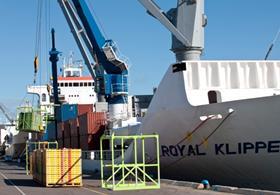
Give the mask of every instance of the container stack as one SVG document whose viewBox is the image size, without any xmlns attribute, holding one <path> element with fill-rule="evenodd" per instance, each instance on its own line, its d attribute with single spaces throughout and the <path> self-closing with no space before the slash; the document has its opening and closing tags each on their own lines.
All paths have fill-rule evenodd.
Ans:
<svg viewBox="0 0 280 195">
<path fill-rule="evenodd" d="M 104 132 L 107 121 L 106 112 L 93 112 L 93 105 L 89 104 L 87 105 L 62 105 L 58 113 L 59 117 L 58 118 L 57 131 L 57 135 L 59 148 L 78 148 L 84 150 L 92 150 L 99 149 L 99 138 Z M 62 113 L 65 112 L 72 112 L 73 113 Z"/>
<path fill-rule="evenodd" d="M 103 134 L 107 122 L 106 117 L 106 113 L 102 112 L 94 112 L 90 113 L 91 112 L 79 116 L 79 126 L 80 142 L 80 146 L 82 150 L 94 150 L 99 149 L 99 140 L 100 134 Z"/>
<path fill-rule="evenodd" d="M 42 150 L 36 150 L 32 153 L 31 158 L 32 156 L 31 163 L 33 179 L 44 186 L 48 187 L 67 186 L 82 186 L 81 151 L 80 149 L 46 149 Z"/>
<path fill-rule="evenodd" d="M 71 148 L 71 136 L 70 125 L 70 121 L 68 120 L 64 122 L 64 147 L 67 148 Z"/>
<path fill-rule="evenodd" d="M 70 125 L 70 132 L 71 144 L 71 148 L 80 148 L 79 137 L 79 123 L 78 118 L 74 118 L 76 119 L 72 119 L 69 121 Z"/>
</svg>

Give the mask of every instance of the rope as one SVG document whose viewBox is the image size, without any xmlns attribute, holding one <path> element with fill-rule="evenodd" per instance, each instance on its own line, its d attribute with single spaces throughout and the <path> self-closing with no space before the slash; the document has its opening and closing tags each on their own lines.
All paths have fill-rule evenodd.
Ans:
<svg viewBox="0 0 280 195">
<path fill-rule="evenodd" d="M 206 142 L 221 126 L 228 118 L 234 111 L 229 113 L 228 114 L 215 129 L 207 136 L 207 138 L 202 141 L 198 146 L 200 146 Z M 189 156 L 187 155 L 183 155 L 182 157 L 175 161 L 171 163 L 170 164 L 163 167 L 164 168 L 172 166 L 185 158 Z"/>
<path fill-rule="evenodd" d="M 34 68 L 34 72 L 33 85 L 36 84 L 36 79 L 40 62 L 39 55 L 40 57 L 41 51 L 41 25 L 42 15 L 43 1 L 39 0 L 37 2 L 37 10 L 36 23 L 35 42 L 35 46 L 34 55 L 35 55 L 33 63 Z M 34 103 L 35 96 L 33 94 L 32 99 L 32 106 Z"/>
<path fill-rule="evenodd" d="M 206 137 L 198 146 L 200 146 L 206 142 L 207 142 L 210 137 L 215 133 L 224 122 L 234 111 L 233 112 L 229 112 L 227 116 L 223 119 L 219 125 Z"/>
<path fill-rule="evenodd" d="M 180 141 L 176 144 L 176 146 L 180 144 L 184 141 L 189 138 L 202 126 L 204 125 L 202 124 L 204 124 L 209 120 L 213 118 L 215 116 L 209 116 L 211 117 L 207 117 L 207 119 L 203 121 L 191 131 L 191 133 L 186 136 Z"/>
<path fill-rule="evenodd" d="M 50 2 L 51 4 L 50 0 L 45 0 L 45 53 L 47 54 L 49 49 L 50 47 L 50 33 L 51 29 L 50 24 Z M 46 55 L 45 59 L 46 69 L 46 78 L 47 82 L 49 82 L 50 70 L 49 66 L 47 66 L 48 62 L 48 55 Z"/>
<path fill-rule="evenodd" d="M 209 120 L 213 118 L 215 116 L 209 116 L 211 117 L 207 117 L 207 119 L 198 124 L 191 132 L 191 133 L 186 136 L 176 144 L 174 145 L 176 146 L 180 144 L 184 141 L 192 136 L 199 128 L 203 126 L 203 124 L 204 124 Z M 151 163 L 157 160 L 155 159 L 152 160 L 147 163 Z M 161 159 L 162 155 L 160 155 L 160 157 Z"/>
<path fill-rule="evenodd" d="M 39 0 L 37 2 L 37 14 L 36 19 L 37 17 L 36 22 L 36 31 L 35 38 L 36 36 L 35 43 L 35 50 L 34 52 L 36 57 L 39 53 L 39 51 L 38 53 L 40 46 L 40 40 L 41 30 L 41 26 L 42 10 L 42 2 L 43 1 Z"/>
</svg>

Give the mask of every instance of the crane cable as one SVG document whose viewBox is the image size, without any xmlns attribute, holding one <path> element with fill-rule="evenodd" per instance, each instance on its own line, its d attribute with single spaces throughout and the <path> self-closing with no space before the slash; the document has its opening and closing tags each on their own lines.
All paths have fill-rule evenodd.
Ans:
<svg viewBox="0 0 280 195">
<path fill-rule="evenodd" d="M 51 4 L 51 0 L 45 0 L 45 8 L 46 6 L 45 13 L 45 49 L 46 55 L 50 47 L 50 33 L 49 33 L 51 30 L 51 17 L 50 10 Z M 48 66 L 46 66 L 46 79 L 47 83 L 49 83 L 50 73 L 50 67 Z M 49 61 L 49 59 L 47 55 L 45 58 L 45 64 L 47 65 Z"/>
<path fill-rule="evenodd" d="M 34 75 L 33 84 L 37 83 L 36 82 L 36 79 L 39 67 L 40 60 L 39 59 L 41 48 L 41 27 L 42 21 L 41 23 L 42 17 L 42 9 L 43 1 L 39 0 L 38 0 L 37 7 L 36 27 L 35 42 L 35 52 L 34 50 L 35 55 L 33 63 L 34 67 Z"/>
</svg>

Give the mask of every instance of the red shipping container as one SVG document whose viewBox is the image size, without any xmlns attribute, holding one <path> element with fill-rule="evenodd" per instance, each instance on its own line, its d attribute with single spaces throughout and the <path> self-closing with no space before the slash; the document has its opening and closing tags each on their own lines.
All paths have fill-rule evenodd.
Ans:
<svg viewBox="0 0 280 195">
<path fill-rule="evenodd" d="M 90 143 L 92 139 L 92 135 L 81 135 L 80 138 L 80 148 L 83 150 L 91 150 L 89 147 L 89 143 Z"/>
<path fill-rule="evenodd" d="M 70 138 L 71 134 L 70 125 L 69 119 L 68 121 L 65 121 L 64 124 L 64 138 Z"/>
<path fill-rule="evenodd" d="M 87 113 L 80 116 L 79 117 L 79 134 L 82 135 L 94 134 L 97 132 L 107 124 L 106 112 L 92 112 L 91 113 Z"/>
<path fill-rule="evenodd" d="M 103 134 L 105 129 L 105 126 L 102 126 L 100 130 L 95 134 L 81 135 L 80 138 L 80 148 L 83 150 L 100 150 L 100 138 Z"/>
<path fill-rule="evenodd" d="M 57 124 L 57 138 L 59 139 L 63 139 L 64 124 L 64 122 L 60 122 L 58 123 Z"/>
<path fill-rule="evenodd" d="M 93 104 L 80 104 L 82 105 L 78 105 L 78 116 L 79 116 L 86 113 L 91 112 L 93 112 Z"/>
<path fill-rule="evenodd" d="M 71 148 L 74 149 L 79 149 L 79 137 L 77 136 L 71 136 Z"/>
<path fill-rule="evenodd" d="M 79 123 L 78 122 L 78 118 L 74 119 L 69 120 L 70 126 L 71 137 L 74 136 L 78 136 L 78 129 Z"/>
<path fill-rule="evenodd" d="M 68 137 L 70 138 L 64 138 L 64 148 L 71 148 L 71 143 L 70 139 L 72 138 Z"/>
<path fill-rule="evenodd" d="M 61 139 L 56 140 L 58 141 L 58 148 L 61 148 L 59 149 L 63 148 L 63 140 Z"/>
</svg>

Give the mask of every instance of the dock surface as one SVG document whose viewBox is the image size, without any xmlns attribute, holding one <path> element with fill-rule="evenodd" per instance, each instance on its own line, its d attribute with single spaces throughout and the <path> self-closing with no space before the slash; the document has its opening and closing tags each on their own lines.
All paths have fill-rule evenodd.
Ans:
<svg viewBox="0 0 280 195">
<path fill-rule="evenodd" d="M 25 168 L 17 163 L 13 162 L 8 162 L 0 161 L 0 194 L 3 195 L 54 195 L 91 195 L 95 194 L 98 195 L 107 195 L 111 194 L 122 195 L 139 195 L 146 194 L 151 195 L 155 194 L 156 195 L 160 194 L 167 195 L 175 194 L 182 195 L 190 194 L 195 195 L 203 195 L 207 194 L 212 195 L 217 195 L 228 194 L 230 193 L 223 193 L 205 190 L 196 190 L 192 188 L 188 187 L 177 186 L 169 184 L 163 183 L 161 185 L 161 189 L 157 190 L 125 191 L 120 191 L 116 192 L 109 190 L 100 188 L 100 181 L 88 175 L 83 175 L 83 187 L 78 187 L 52 188 L 48 188 L 40 186 L 39 184 L 32 180 L 32 176 L 26 175 Z"/>
</svg>

